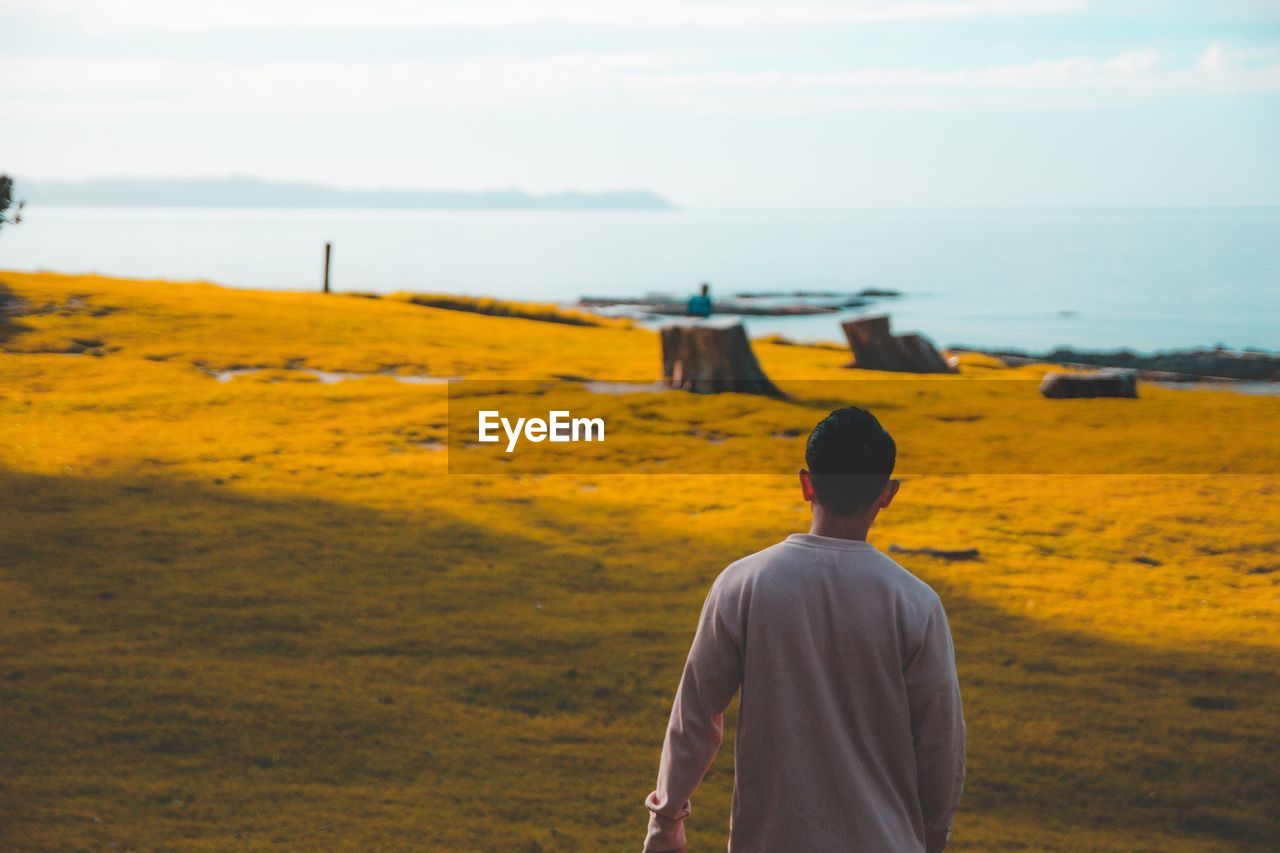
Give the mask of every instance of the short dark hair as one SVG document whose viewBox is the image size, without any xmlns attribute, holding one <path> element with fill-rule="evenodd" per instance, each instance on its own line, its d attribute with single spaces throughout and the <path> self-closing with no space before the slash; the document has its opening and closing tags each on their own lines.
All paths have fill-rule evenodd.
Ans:
<svg viewBox="0 0 1280 853">
<path fill-rule="evenodd" d="M 892 437 L 869 411 L 853 405 L 834 411 L 817 424 L 807 440 L 806 460 L 817 501 L 826 509 L 841 515 L 848 515 L 869 509 L 888 483 L 896 461 L 896 446 Z"/>
</svg>

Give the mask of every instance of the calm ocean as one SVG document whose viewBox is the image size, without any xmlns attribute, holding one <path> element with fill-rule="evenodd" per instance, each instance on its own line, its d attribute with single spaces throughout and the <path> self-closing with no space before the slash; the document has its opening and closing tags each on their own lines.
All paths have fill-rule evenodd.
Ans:
<svg viewBox="0 0 1280 853">
<path fill-rule="evenodd" d="M 1043 349 L 1052 347 L 1157 349 L 1213 345 L 1280 350 L 1280 209 L 916 209 L 792 212 L 545 212 L 99 208 L 30 208 L 22 225 L 0 231 L 0 268 L 216 281 L 230 286 L 281 289 L 318 289 L 324 240 L 334 242 L 333 277 L 335 290 L 448 292 L 570 303 L 582 295 L 686 294 L 706 279 L 718 296 L 741 291 L 895 289 L 905 296 L 878 306 L 892 314 L 896 331 L 919 330 L 941 343 Z M 803 340 L 840 339 L 837 317 L 748 318 L 752 335 L 778 332 Z"/>
</svg>

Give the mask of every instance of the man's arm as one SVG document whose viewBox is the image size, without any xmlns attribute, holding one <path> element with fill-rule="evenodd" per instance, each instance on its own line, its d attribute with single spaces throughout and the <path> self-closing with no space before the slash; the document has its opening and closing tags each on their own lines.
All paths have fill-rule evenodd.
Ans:
<svg viewBox="0 0 1280 853">
<path fill-rule="evenodd" d="M 964 776 L 965 746 L 966 734 L 951 634 L 944 610 L 939 603 L 928 617 L 923 642 L 904 670 L 908 695 L 917 766 L 918 791 L 924 820 L 927 851 L 936 853 L 946 847 L 954 813 L 959 803 Z"/>
<path fill-rule="evenodd" d="M 651 813 L 645 851 L 683 850 L 685 844 L 684 821 L 690 811 L 690 798 L 709 768 L 721 743 L 723 732 L 723 713 L 741 682 L 740 638 L 735 637 L 728 623 L 734 616 L 721 603 L 721 583 L 717 579 L 706 599 L 673 705 L 661 757 L 656 789 L 646 798 L 646 805 Z"/>
</svg>

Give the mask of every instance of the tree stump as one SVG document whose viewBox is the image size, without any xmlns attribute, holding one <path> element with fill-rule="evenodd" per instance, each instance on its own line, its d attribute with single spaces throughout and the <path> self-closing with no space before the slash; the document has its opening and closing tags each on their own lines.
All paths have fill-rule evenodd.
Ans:
<svg viewBox="0 0 1280 853">
<path fill-rule="evenodd" d="M 890 333 L 890 320 L 887 314 L 849 320 L 841 325 L 854 357 L 854 363 L 849 366 L 865 369 L 917 373 L 951 373 L 955 372 L 930 340 L 919 334 L 895 336 Z"/>
<path fill-rule="evenodd" d="M 739 392 L 779 397 L 784 396 L 763 371 L 751 347 L 742 324 L 681 323 L 666 325 L 660 329 L 664 380 L 673 388 L 699 393 Z"/>
<path fill-rule="evenodd" d="M 1131 372 L 1112 371 L 1092 373 L 1068 373 L 1052 372 L 1045 374 L 1040 387 L 1040 392 L 1044 397 L 1053 399 L 1090 398 L 1123 398 L 1136 399 L 1138 395 L 1135 375 Z"/>
</svg>

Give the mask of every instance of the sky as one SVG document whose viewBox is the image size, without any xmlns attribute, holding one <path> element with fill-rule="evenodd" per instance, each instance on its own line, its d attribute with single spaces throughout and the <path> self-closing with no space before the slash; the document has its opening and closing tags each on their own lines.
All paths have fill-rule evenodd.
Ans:
<svg viewBox="0 0 1280 853">
<path fill-rule="evenodd" d="M 355 187 L 559 190 L 649 189 L 691 208 L 840 208 L 872 206 L 1280 205 L 1280 0 L 1196 0 L 1192 2 L 1049 0 L 679 0 L 348 0 L 0 0 L 0 170 L 21 179 L 251 175 Z"/>
</svg>

